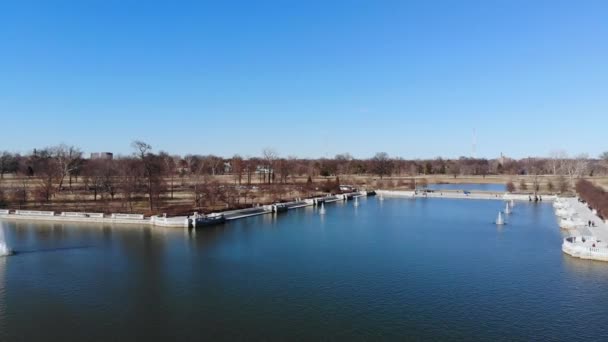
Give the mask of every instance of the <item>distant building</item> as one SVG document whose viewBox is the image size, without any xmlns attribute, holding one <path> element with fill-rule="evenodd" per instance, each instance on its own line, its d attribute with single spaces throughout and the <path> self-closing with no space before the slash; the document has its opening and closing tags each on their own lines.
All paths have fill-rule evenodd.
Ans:
<svg viewBox="0 0 608 342">
<path fill-rule="evenodd" d="M 90 155 L 90 159 L 112 160 L 113 158 L 113 153 L 107 152 L 98 152 L 94 153 L 91 153 Z"/>
<path fill-rule="evenodd" d="M 348 185 L 340 185 L 339 187 L 341 191 L 350 192 L 357 190 L 352 186 Z"/>
<path fill-rule="evenodd" d="M 232 166 L 230 162 L 224 162 L 224 173 L 226 173 L 227 174 L 232 172 Z"/>
<path fill-rule="evenodd" d="M 255 173 L 260 174 L 268 174 L 274 171 L 266 166 L 259 166 L 259 164 L 256 168 L 256 169 Z"/>
<path fill-rule="evenodd" d="M 511 161 L 512 159 L 508 157 L 507 157 L 501 152 L 500 158 L 498 158 L 498 162 L 500 165 L 504 165 L 507 162 Z"/>
</svg>

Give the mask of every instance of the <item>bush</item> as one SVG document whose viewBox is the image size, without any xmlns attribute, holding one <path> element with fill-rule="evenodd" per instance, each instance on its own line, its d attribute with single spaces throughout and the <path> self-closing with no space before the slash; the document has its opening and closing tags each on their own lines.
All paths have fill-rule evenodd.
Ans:
<svg viewBox="0 0 608 342">
<path fill-rule="evenodd" d="M 559 176 L 558 181 L 557 179 L 558 190 L 562 193 L 568 192 L 570 188 L 570 186 L 567 179 L 563 176 Z"/>
<path fill-rule="evenodd" d="M 547 183 L 547 188 L 549 192 L 553 192 L 554 191 L 554 187 L 553 183 L 549 180 Z"/>
<path fill-rule="evenodd" d="M 408 188 L 411 190 L 415 190 L 415 182 L 414 180 L 410 180 L 409 185 L 408 183 Z"/>
<path fill-rule="evenodd" d="M 507 191 L 511 193 L 515 191 L 516 190 L 515 187 L 514 183 L 511 181 L 510 181 L 506 183 L 506 187 Z"/>
<path fill-rule="evenodd" d="M 328 178 L 324 184 L 323 184 L 321 190 L 327 193 L 335 193 L 339 192 L 339 184 L 329 179 Z"/>
<path fill-rule="evenodd" d="M 587 202 L 589 206 L 590 206 L 596 210 L 602 219 L 608 218 L 608 194 L 602 189 L 594 185 L 590 182 L 586 180 L 579 180 L 576 185 L 576 190 L 579 196 Z"/>
<path fill-rule="evenodd" d="M 520 182 L 519 186 L 520 190 L 524 190 L 524 191 L 528 189 L 527 186 L 527 185 L 524 179 L 521 179 Z"/>
</svg>

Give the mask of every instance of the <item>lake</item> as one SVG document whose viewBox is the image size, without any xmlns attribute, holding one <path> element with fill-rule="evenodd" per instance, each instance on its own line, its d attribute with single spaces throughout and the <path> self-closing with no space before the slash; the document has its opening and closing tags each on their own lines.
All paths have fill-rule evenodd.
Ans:
<svg viewBox="0 0 608 342">
<path fill-rule="evenodd" d="M 358 208 L 349 203 L 327 204 L 327 215 L 319 215 L 314 208 L 300 208 L 284 214 L 254 217 L 195 232 L 179 229 L 60 224 L 32 224 L 1 221 L 9 246 L 19 254 L 0 259 L 0 341 L 67 340 L 105 341 L 114 340 L 184 341 L 189 340 L 411 340 L 607 340 L 608 263 L 573 259 L 561 253 L 561 235 L 550 204 L 517 203 L 507 225 L 499 229 L 492 222 L 505 203 L 498 201 L 433 199 L 384 199 L 370 198 L 361 200 Z"/>
</svg>

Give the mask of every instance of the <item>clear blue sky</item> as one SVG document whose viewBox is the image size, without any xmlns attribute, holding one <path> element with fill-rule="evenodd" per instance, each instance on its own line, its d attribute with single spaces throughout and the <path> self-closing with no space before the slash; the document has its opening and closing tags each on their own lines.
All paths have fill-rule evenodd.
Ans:
<svg viewBox="0 0 608 342">
<path fill-rule="evenodd" d="M 553 149 L 564 149 L 571 154 L 586 152 L 593 156 L 608 148 L 608 1 L 371 1 L 164 1 L 18 1 L 1 1 L 0 7 L 0 149 L 23 152 L 61 142 L 80 146 L 86 151 L 131 152 L 130 141 L 144 139 L 156 149 L 179 153 L 258 155 L 264 147 L 273 147 L 283 156 L 319 157 L 347 151 L 358 157 L 368 157 L 379 151 L 408 158 L 471 155 L 474 128 L 477 132 L 477 156 L 496 157 L 501 152 L 516 157 L 547 155 Z"/>
</svg>

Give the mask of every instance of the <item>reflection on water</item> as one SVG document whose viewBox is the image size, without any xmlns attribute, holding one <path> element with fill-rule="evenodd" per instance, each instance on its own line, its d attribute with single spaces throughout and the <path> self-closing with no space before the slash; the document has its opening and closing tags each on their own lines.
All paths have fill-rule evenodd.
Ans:
<svg viewBox="0 0 608 342">
<path fill-rule="evenodd" d="M 608 298 L 608 264 L 565 257 L 561 251 L 561 235 L 549 204 L 517 203 L 507 225 L 498 228 L 492 222 L 505 202 L 472 200 L 361 198 L 359 208 L 352 201 L 326 204 L 327 215 L 318 215 L 318 208 L 306 207 L 281 214 L 257 216 L 199 230 L 150 228 L 133 226 L 38 224 L 2 222 L 10 247 L 26 252 L 0 261 L 0 340 L 89 340 L 93 335 L 100 340 L 265 340 L 382 339 L 463 340 L 586 339 L 600 340 L 608 337 L 603 329 Z"/>
<path fill-rule="evenodd" d="M 569 256 L 570 255 L 562 254 L 562 260 L 566 271 L 576 276 L 590 276 L 594 277 L 598 276 L 603 278 L 608 279 L 608 266 L 606 262 L 599 261 L 593 260 L 586 260 Z"/>
</svg>

